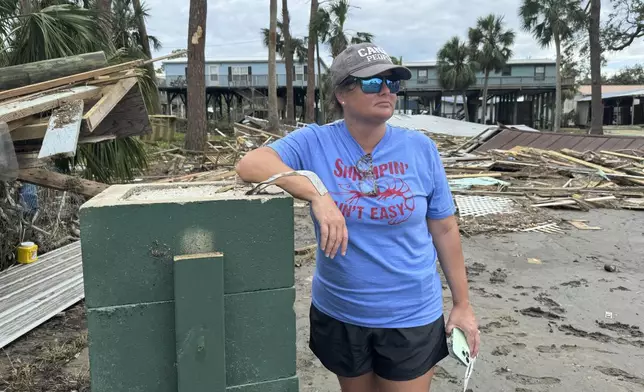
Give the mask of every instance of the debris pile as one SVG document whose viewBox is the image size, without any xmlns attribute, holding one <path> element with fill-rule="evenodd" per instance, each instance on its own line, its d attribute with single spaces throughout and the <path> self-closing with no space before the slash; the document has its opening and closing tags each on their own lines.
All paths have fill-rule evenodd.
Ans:
<svg viewBox="0 0 644 392">
<path fill-rule="evenodd" d="M 547 208 L 565 208 L 586 211 L 595 208 L 616 208 L 636 210 L 644 210 L 644 151 L 615 151 L 583 152 L 566 149 L 555 151 L 518 146 L 508 150 L 489 150 L 485 152 L 468 153 L 461 150 L 462 137 L 457 140 L 441 135 L 437 142 L 448 148 L 439 148 L 459 213 L 464 233 L 469 234 L 494 231 L 539 231 L 556 234 L 562 230 L 558 226 L 561 222 L 544 212 Z"/>
<path fill-rule="evenodd" d="M 85 54 L 0 68 L 0 138 L 2 149 L 0 163 L 0 227 L 2 234 L 0 241 L 0 263 L 11 264 L 16 246 L 22 241 L 36 241 L 41 252 L 59 247 L 79 237 L 77 210 L 86 197 L 92 197 L 105 189 L 108 185 L 57 172 L 55 159 L 76 157 L 79 144 L 91 144 L 114 139 L 147 134 L 152 131 L 139 79 L 146 64 L 163 59 L 139 60 L 109 66 L 103 51 Z"/>
</svg>

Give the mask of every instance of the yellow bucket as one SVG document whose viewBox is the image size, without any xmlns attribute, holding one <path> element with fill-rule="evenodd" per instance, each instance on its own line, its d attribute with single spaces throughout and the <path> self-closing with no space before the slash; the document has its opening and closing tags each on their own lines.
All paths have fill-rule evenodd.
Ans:
<svg viewBox="0 0 644 392">
<path fill-rule="evenodd" d="M 17 258 L 18 262 L 23 264 L 27 264 L 35 262 L 38 258 L 37 251 L 38 247 L 35 243 L 31 242 L 23 242 L 18 246 L 17 251 Z"/>
</svg>

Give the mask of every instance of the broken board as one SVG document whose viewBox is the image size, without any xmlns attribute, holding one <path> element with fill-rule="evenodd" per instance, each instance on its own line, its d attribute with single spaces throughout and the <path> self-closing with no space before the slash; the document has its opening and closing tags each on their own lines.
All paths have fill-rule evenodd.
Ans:
<svg viewBox="0 0 644 392">
<path fill-rule="evenodd" d="M 78 100 L 64 104 L 53 111 L 51 115 L 38 157 L 40 159 L 54 156 L 67 157 L 71 157 L 75 156 L 83 115 L 84 104 L 83 100 Z"/>
<path fill-rule="evenodd" d="M 6 104 L 0 105 L 0 121 L 9 122 L 31 116 L 38 113 L 53 109 L 71 101 L 98 98 L 101 94 L 101 88 L 94 86 L 78 86 L 48 94 L 40 95 Z"/>
</svg>

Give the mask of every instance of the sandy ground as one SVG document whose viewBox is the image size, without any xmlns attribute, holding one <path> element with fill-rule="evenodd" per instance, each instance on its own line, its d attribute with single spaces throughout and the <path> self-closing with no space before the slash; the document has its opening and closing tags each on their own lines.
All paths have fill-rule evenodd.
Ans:
<svg viewBox="0 0 644 392">
<path fill-rule="evenodd" d="M 588 220 L 589 226 L 601 226 L 601 231 L 578 230 L 570 225 L 565 235 L 550 235 L 535 233 L 481 235 L 463 239 L 471 288 L 471 297 L 481 325 L 482 347 L 469 387 L 473 391 L 503 392 L 574 391 L 595 392 L 644 391 L 644 337 L 640 328 L 644 328 L 644 263 L 644 219 L 641 213 L 627 211 L 595 210 L 585 213 L 559 212 L 560 217 Z M 28 390 L 2 381 L 11 372 L 31 364 L 42 364 L 53 347 L 70 347 L 70 342 L 83 341 L 84 330 L 83 307 L 79 304 L 6 348 L 0 360 L 0 389 L 7 392 L 48 391 L 52 389 L 36 382 Z M 308 312 L 314 262 L 309 260 L 296 269 L 297 300 L 295 306 L 297 321 L 298 370 L 302 392 L 339 392 L 336 378 L 324 369 L 308 349 Z M 74 354 L 63 350 L 54 360 L 69 362 L 65 367 L 50 365 L 44 367 L 46 379 L 59 379 L 61 384 L 55 391 L 87 390 L 87 350 Z M 439 365 L 432 391 L 462 391 L 461 379 L 465 369 L 450 359 L 445 359 Z M 314 241 L 307 209 L 296 209 L 296 247 L 308 245 Z M 603 268 L 606 263 L 616 266 L 616 272 L 608 272 Z M 444 285 L 446 310 L 450 303 L 449 292 Z M 30 372 L 39 372 L 43 366 L 30 366 Z M 25 374 L 37 381 L 39 375 Z M 52 375 L 56 370 L 62 373 L 58 378 Z"/>
<path fill-rule="evenodd" d="M 596 210 L 586 213 L 557 213 L 564 218 L 589 220 L 589 226 L 601 226 L 601 231 L 579 230 L 571 226 L 566 235 L 557 236 L 536 233 L 478 236 L 463 239 L 471 288 L 471 297 L 482 330 L 482 349 L 468 388 L 480 392 L 577 391 L 591 392 L 644 391 L 644 335 L 640 328 L 644 328 L 644 263 L 644 220 L 641 213 L 625 211 Z M 296 270 L 297 297 L 298 363 L 302 392 L 339 392 L 336 379 L 326 371 L 307 348 L 311 278 L 314 271 L 314 263 L 307 263 Z M 462 391 L 463 368 L 450 358 L 441 362 L 431 390 L 439 391 Z M 451 299 L 448 288 L 444 291 L 446 311 L 450 307 Z M 617 267 L 613 274 L 604 270 L 606 262 Z M 301 240 L 306 236 L 300 232 L 297 238 Z M 612 313 L 612 318 L 606 318 L 606 312 Z M 304 229 L 304 222 L 295 228 Z"/>
</svg>

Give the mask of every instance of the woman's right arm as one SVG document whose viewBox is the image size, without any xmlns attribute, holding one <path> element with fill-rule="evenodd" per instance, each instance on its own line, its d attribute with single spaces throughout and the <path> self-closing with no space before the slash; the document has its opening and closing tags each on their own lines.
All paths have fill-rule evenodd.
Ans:
<svg viewBox="0 0 644 392">
<path fill-rule="evenodd" d="M 321 196 L 309 179 L 303 176 L 290 176 L 277 179 L 274 183 L 296 198 L 309 201 L 315 216 L 320 226 L 320 247 L 327 257 L 334 258 L 338 250 L 341 250 L 341 254 L 345 256 L 348 242 L 348 233 L 344 217 L 329 194 Z M 276 174 L 295 170 L 283 162 L 277 152 L 268 147 L 262 147 L 249 152 L 241 159 L 236 168 L 237 173 L 243 181 L 256 183 L 264 181 Z"/>
</svg>

